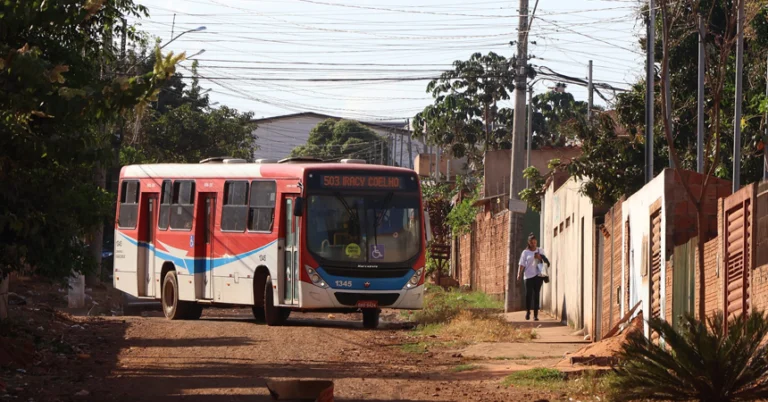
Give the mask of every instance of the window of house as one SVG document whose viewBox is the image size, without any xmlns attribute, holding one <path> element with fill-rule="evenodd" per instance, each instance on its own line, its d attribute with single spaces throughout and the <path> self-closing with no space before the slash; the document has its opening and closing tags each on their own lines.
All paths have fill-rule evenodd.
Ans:
<svg viewBox="0 0 768 402">
<path fill-rule="evenodd" d="M 276 183 L 272 181 L 253 181 L 250 190 L 250 197 L 248 221 L 248 231 L 255 231 L 268 232 L 272 230 L 276 197 Z"/>
<path fill-rule="evenodd" d="M 120 204 L 118 222 L 118 228 L 132 229 L 136 228 L 138 214 L 140 187 L 139 181 L 135 180 L 124 180 L 121 184 Z"/>
<path fill-rule="evenodd" d="M 171 180 L 164 180 L 162 184 L 161 197 L 160 203 L 158 224 L 158 228 L 162 230 L 167 230 L 169 225 L 169 221 L 171 210 L 172 191 L 173 189 Z"/>
<path fill-rule="evenodd" d="M 195 181 L 175 181 L 173 184 L 170 219 L 170 228 L 176 230 L 191 230 L 194 216 Z"/>
<path fill-rule="evenodd" d="M 221 230 L 224 231 L 244 232 L 248 221 L 248 188 L 249 186 L 247 181 L 226 181 L 224 189 L 224 203 L 222 209 Z"/>
</svg>

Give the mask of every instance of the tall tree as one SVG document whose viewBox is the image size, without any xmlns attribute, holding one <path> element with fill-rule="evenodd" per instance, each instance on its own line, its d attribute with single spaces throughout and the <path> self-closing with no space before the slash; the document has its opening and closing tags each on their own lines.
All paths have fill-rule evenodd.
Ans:
<svg viewBox="0 0 768 402">
<path fill-rule="evenodd" d="M 388 141 L 366 126 L 356 121 L 348 120 L 338 120 L 329 118 L 321 122 L 311 130 L 307 143 L 292 150 L 291 156 L 313 156 L 328 160 L 339 160 L 345 158 L 363 159 L 370 163 L 379 163 L 390 164 Z M 385 160 L 381 162 L 382 154 Z"/>
<path fill-rule="evenodd" d="M 96 129 L 116 119 L 124 111 L 135 108 L 144 109 L 155 96 L 159 87 L 175 70 L 175 64 L 184 56 L 159 56 L 152 72 L 137 77 L 105 77 L 100 69 L 105 65 L 114 65 L 119 62 L 111 50 L 111 33 L 122 34 L 121 18 L 146 16 L 146 9 L 128 0 L 97 1 L 73 0 L 33 0 L 17 2 L 5 2 L 0 9 L 3 23 L 0 27 L 0 174 L 0 281 L 13 271 L 29 270 L 52 279 L 61 279 L 93 268 L 94 262 L 89 256 L 84 240 L 89 232 L 111 214 L 112 197 L 94 183 L 92 176 L 96 163 L 109 163 L 110 135 Z M 134 34 L 130 28 L 125 34 L 130 39 Z"/>
</svg>

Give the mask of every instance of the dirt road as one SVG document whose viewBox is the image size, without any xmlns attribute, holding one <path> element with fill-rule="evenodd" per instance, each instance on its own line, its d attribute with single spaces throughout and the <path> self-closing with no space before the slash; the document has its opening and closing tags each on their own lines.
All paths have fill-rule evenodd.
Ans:
<svg viewBox="0 0 768 402">
<path fill-rule="evenodd" d="M 129 318 L 117 317 L 95 320 L 85 331 L 102 345 L 94 347 L 87 361 L 71 364 L 68 370 L 85 371 L 72 377 L 76 383 L 47 391 L 49 400 L 162 401 L 182 400 L 207 402 L 240 401 L 271 401 L 264 383 L 266 378 L 311 379 L 330 379 L 334 381 L 336 399 L 342 401 L 490 401 L 535 400 L 540 398 L 527 391 L 501 387 L 499 378 L 476 378 L 487 376 L 479 373 L 456 373 L 452 370 L 460 363 L 460 359 L 449 354 L 415 354 L 402 352 L 398 346 L 407 341 L 407 330 L 363 330 L 359 321 L 330 319 L 326 316 L 295 314 L 284 327 L 269 327 L 252 322 L 247 310 L 210 310 L 198 321 L 169 321 L 159 316 Z M 78 389 L 86 391 L 75 397 L 72 392 Z"/>
</svg>

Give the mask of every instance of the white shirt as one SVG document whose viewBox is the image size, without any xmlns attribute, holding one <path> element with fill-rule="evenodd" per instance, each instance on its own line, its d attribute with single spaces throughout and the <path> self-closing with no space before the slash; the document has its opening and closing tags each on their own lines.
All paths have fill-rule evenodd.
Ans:
<svg viewBox="0 0 768 402">
<path fill-rule="evenodd" d="M 524 272 L 524 279 L 529 279 L 539 275 L 540 271 L 539 270 L 538 265 L 541 261 L 536 260 L 534 256 L 537 251 L 540 255 L 544 255 L 544 251 L 539 248 L 533 251 L 527 248 L 522 252 L 519 265 L 525 267 Z"/>
</svg>

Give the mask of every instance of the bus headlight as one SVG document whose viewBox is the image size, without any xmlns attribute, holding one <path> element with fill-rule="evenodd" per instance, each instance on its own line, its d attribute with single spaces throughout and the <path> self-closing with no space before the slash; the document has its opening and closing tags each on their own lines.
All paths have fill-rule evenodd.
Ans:
<svg viewBox="0 0 768 402">
<path fill-rule="evenodd" d="M 416 287 L 420 285 L 421 279 L 424 272 L 424 268 L 422 267 L 417 270 L 406 284 L 406 289 L 411 289 Z"/>
<path fill-rule="evenodd" d="M 314 285 L 319 287 L 322 288 L 328 288 L 327 284 L 315 270 L 309 266 L 305 266 L 305 269 L 310 279 Z"/>
</svg>

